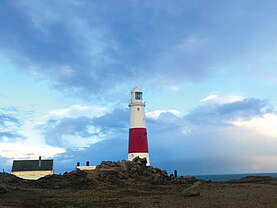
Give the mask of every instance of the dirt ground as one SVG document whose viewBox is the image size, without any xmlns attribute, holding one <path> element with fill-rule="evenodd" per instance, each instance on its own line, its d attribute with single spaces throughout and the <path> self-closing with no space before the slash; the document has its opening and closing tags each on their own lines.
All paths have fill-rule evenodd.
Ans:
<svg viewBox="0 0 277 208">
<path fill-rule="evenodd" d="M 181 191 L 190 185 L 185 184 L 173 185 L 175 184 L 167 185 L 106 185 L 95 187 L 90 187 L 86 189 L 53 189 L 25 188 L 0 194 L 0 207 L 24 207 L 28 208 L 37 207 L 47 207 L 51 208 L 66 207 L 107 207 L 124 207 L 128 208 L 135 207 L 147 207 L 196 208 L 244 208 L 277 208 L 277 179 L 270 182 L 248 183 L 202 183 L 200 187 L 201 195 L 193 197 L 184 197 Z"/>
</svg>

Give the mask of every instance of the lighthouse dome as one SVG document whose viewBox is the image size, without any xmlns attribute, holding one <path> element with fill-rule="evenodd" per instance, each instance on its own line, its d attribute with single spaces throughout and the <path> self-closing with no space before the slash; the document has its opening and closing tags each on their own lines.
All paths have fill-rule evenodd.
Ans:
<svg viewBox="0 0 277 208">
<path fill-rule="evenodd" d="M 136 87 L 130 92 L 143 92 L 137 87 Z"/>
</svg>

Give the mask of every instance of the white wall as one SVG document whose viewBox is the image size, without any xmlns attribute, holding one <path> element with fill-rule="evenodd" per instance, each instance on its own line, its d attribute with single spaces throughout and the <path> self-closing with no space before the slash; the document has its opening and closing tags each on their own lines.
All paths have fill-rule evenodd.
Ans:
<svg viewBox="0 0 277 208">
<path fill-rule="evenodd" d="M 53 171 L 14 171 L 16 172 L 12 172 L 12 174 L 17 176 L 18 177 L 25 179 L 34 180 L 38 179 L 47 175 L 53 175 Z"/>
<path fill-rule="evenodd" d="M 130 128 L 146 128 L 144 112 L 144 104 L 142 103 L 136 103 L 134 104 L 130 104 Z"/>
<path fill-rule="evenodd" d="M 77 166 L 76 169 L 83 170 L 95 170 L 96 168 L 96 166 Z"/>
</svg>

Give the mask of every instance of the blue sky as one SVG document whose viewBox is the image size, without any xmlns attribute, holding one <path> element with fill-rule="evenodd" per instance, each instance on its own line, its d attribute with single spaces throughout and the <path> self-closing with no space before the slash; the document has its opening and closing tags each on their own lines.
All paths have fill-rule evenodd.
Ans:
<svg viewBox="0 0 277 208">
<path fill-rule="evenodd" d="M 146 123 L 148 131 L 151 164 L 170 171 L 176 169 L 183 174 L 202 174 L 260 172 L 276 172 L 277 154 L 276 108 L 277 74 L 276 66 L 277 60 L 277 5 L 276 1 L 211 1 L 153 0 L 149 1 L 133 0 L 126 1 L 98 0 L 49 0 L 45 1 L 25 0 L 12 1 L 4 0 L 0 5 L 0 153 L 1 168 L 10 171 L 13 159 L 34 159 L 40 155 L 44 158 L 54 158 L 56 173 L 73 170 L 77 160 L 84 164 L 89 159 L 94 165 L 104 160 L 118 160 L 127 159 L 127 153 L 129 118 L 128 105 L 131 89 L 137 86 L 143 90 L 146 104 Z"/>
</svg>

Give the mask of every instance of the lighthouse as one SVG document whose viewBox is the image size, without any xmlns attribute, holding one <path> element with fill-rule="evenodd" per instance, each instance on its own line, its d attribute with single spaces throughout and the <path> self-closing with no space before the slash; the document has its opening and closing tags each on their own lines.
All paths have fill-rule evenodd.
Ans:
<svg viewBox="0 0 277 208">
<path fill-rule="evenodd" d="M 148 145 L 147 138 L 147 134 L 145 120 L 144 110 L 145 104 L 142 99 L 142 92 L 139 88 L 135 87 L 131 92 L 131 103 L 129 104 L 130 110 L 130 118 L 129 139 L 129 145 L 128 156 L 128 160 L 132 161 L 135 157 L 146 158 L 147 160 L 147 166 L 151 165 L 150 164 L 149 159 Z"/>
</svg>

